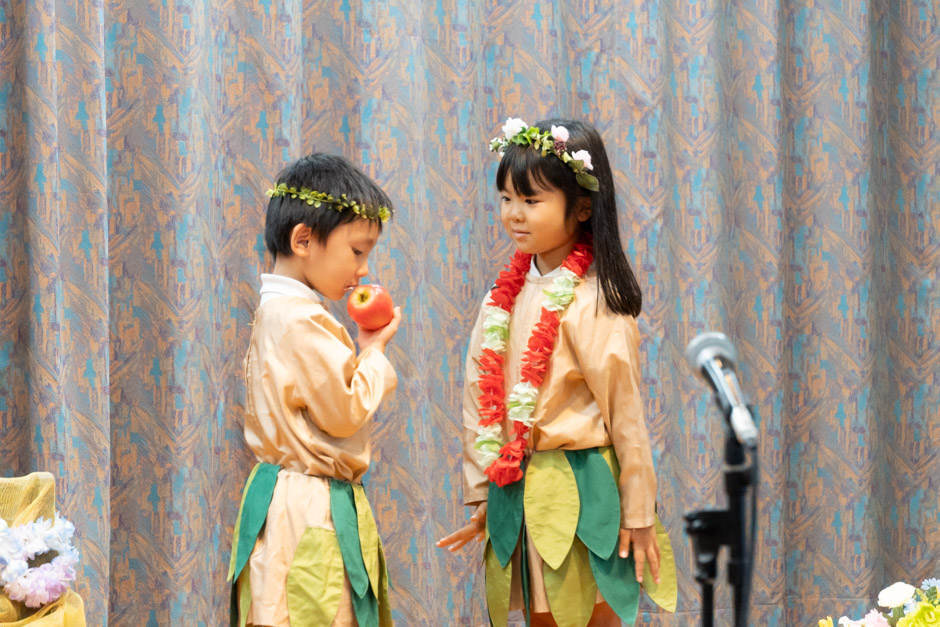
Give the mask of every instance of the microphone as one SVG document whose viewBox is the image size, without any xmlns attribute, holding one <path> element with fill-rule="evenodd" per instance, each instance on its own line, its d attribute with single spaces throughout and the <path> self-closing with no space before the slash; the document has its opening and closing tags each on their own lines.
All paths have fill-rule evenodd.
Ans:
<svg viewBox="0 0 940 627">
<path fill-rule="evenodd" d="M 735 370 L 737 355 L 736 349 L 726 335 L 718 332 L 706 332 L 695 337 L 687 346 L 686 357 L 693 370 L 702 375 L 714 390 L 719 406 L 729 422 L 736 439 L 741 444 L 751 449 L 757 448 L 758 431 L 739 385 Z"/>
</svg>

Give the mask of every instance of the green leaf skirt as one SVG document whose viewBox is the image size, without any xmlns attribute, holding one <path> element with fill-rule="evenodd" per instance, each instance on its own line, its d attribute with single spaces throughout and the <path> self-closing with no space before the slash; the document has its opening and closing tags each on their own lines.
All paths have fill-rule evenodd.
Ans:
<svg viewBox="0 0 940 627">
<path fill-rule="evenodd" d="M 523 480 L 501 488 L 492 483 L 488 487 L 487 540 L 484 552 L 487 603 L 491 624 L 498 626 L 506 625 L 510 608 L 514 564 L 522 571 L 516 576 L 521 584 L 527 623 L 530 609 L 530 563 L 525 550 L 531 542 L 541 559 L 541 577 L 552 616 L 560 627 L 583 627 L 588 623 L 600 594 L 622 620 L 632 625 L 636 622 L 640 584 L 636 581 L 633 557 L 621 558 L 618 552 L 620 520 L 619 465 L 612 446 L 574 451 L 553 450 L 534 452 L 529 460 Z M 675 612 L 677 597 L 675 564 L 669 539 L 658 516 L 655 522 L 661 557 L 659 585 L 654 583 L 647 564 L 644 576 L 644 588 L 652 600 L 668 611 Z M 521 559 L 511 559 L 518 549 Z"/>
<path fill-rule="evenodd" d="M 371 508 L 361 485 L 329 478 L 329 510 L 334 529 L 306 527 L 296 548 L 284 583 L 291 626 L 329 626 L 337 615 L 343 595 L 345 576 L 349 579 L 352 605 L 357 622 L 362 627 L 384 627 L 392 624 L 388 595 L 388 578 L 383 549 Z M 230 621 L 232 627 L 245 627 L 251 602 L 251 585 L 246 566 L 259 538 L 264 532 L 265 523 L 281 467 L 259 462 L 252 471 L 246 483 L 235 527 L 228 578 L 232 583 Z"/>
</svg>

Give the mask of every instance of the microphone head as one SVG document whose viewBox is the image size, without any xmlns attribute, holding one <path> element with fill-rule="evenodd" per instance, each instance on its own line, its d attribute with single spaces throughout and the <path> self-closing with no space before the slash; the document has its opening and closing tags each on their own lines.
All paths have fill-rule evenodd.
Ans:
<svg viewBox="0 0 940 627">
<path fill-rule="evenodd" d="M 737 360 L 737 353 L 733 344 L 725 334 L 718 332 L 706 332 L 695 337 L 688 345 L 686 349 L 686 358 L 695 372 L 700 372 L 707 361 L 711 359 L 717 359 L 725 366 L 733 370 L 735 369 Z"/>
</svg>

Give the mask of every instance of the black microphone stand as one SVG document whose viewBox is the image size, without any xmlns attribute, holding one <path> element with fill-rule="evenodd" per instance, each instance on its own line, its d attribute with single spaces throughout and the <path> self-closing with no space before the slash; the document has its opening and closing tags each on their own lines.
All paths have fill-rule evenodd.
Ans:
<svg viewBox="0 0 940 627">
<path fill-rule="evenodd" d="M 750 463 L 746 458 L 746 449 L 737 440 L 730 426 L 730 421 L 725 421 L 724 479 L 725 487 L 728 498 L 728 508 L 724 510 L 706 509 L 685 515 L 686 530 L 691 538 L 695 561 L 695 578 L 701 584 L 702 604 L 701 610 L 703 627 L 714 627 L 714 582 L 717 575 L 717 565 L 718 555 L 722 546 L 729 546 L 728 579 L 733 589 L 734 627 L 746 627 L 751 575 L 753 568 L 753 552 L 756 515 L 756 485 L 757 451 L 752 449 Z M 748 551 L 745 501 L 746 488 L 752 486 L 751 552 Z M 727 419 L 732 411 L 730 407 L 721 407 Z M 749 404 L 748 409 L 755 415 L 755 408 Z"/>
</svg>

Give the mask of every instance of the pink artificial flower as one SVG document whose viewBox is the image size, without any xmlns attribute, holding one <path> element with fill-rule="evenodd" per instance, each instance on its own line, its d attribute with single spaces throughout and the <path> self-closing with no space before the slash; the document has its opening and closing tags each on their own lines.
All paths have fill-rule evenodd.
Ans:
<svg viewBox="0 0 940 627">
<path fill-rule="evenodd" d="M 579 150 L 572 154 L 571 156 L 574 160 L 578 160 L 583 162 L 585 169 L 589 170 L 593 169 L 591 158 L 591 156 L 587 150 Z"/>
<path fill-rule="evenodd" d="M 865 627 L 891 627 L 883 614 L 874 609 L 872 609 L 863 619 Z"/>
</svg>

